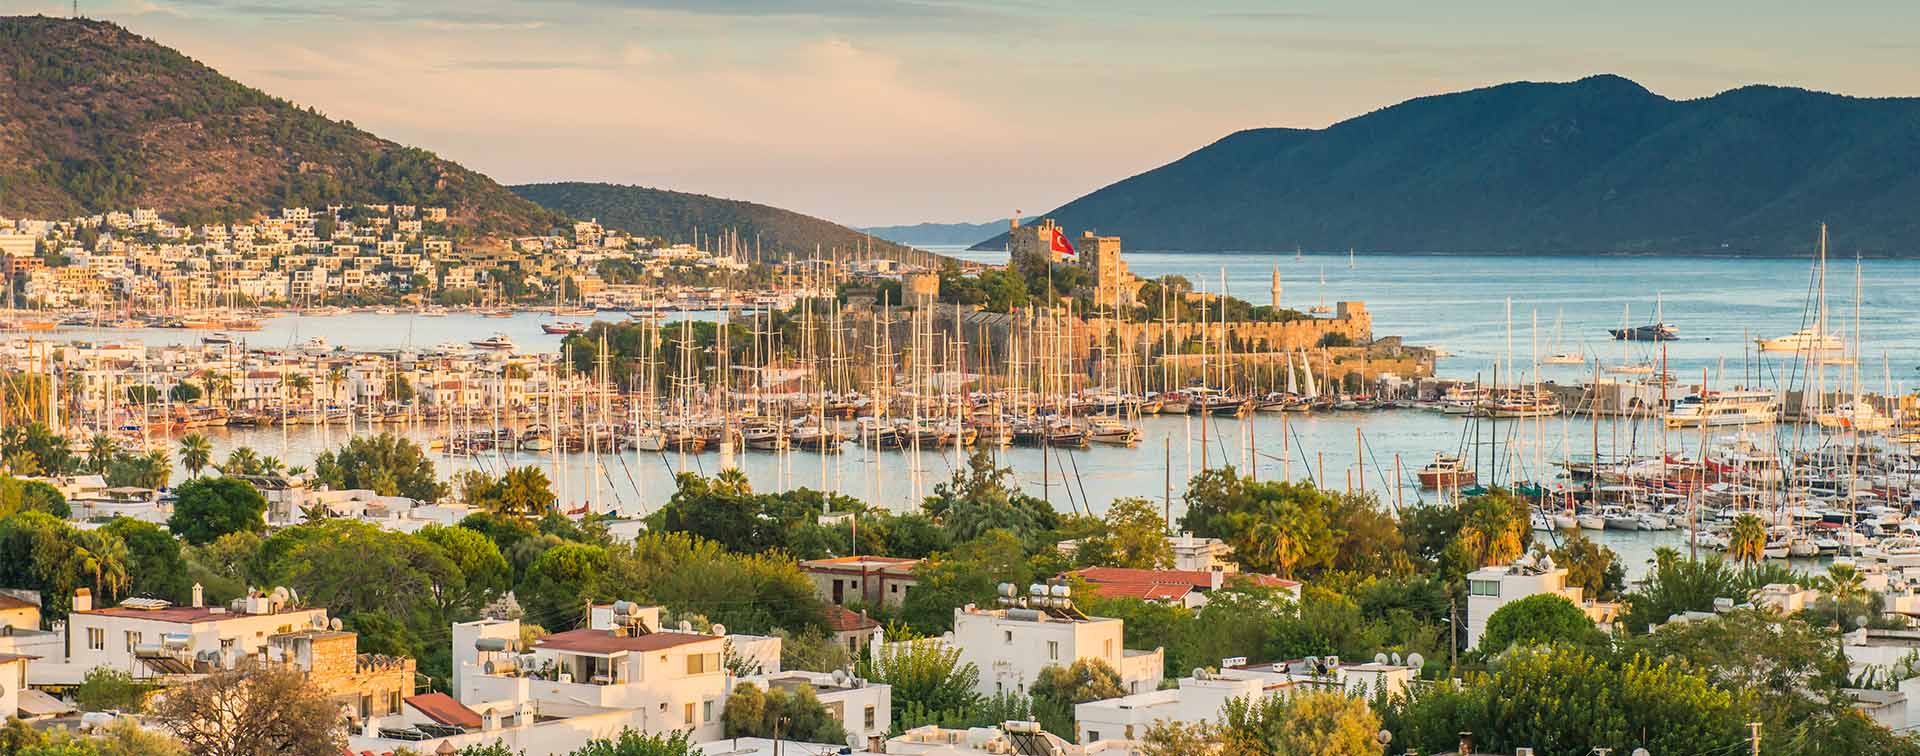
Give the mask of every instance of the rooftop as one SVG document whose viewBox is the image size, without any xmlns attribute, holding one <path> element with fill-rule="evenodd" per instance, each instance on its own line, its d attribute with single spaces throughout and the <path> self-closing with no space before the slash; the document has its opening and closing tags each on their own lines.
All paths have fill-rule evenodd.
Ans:
<svg viewBox="0 0 1920 756">
<path fill-rule="evenodd" d="M 880 627 L 880 624 L 863 613 L 858 613 L 838 605 L 831 605 L 825 610 L 827 623 L 830 629 L 835 632 L 848 632 L 869 630 Z"/>
<path fill-rule="evenodd" d="M 265 616 L 230 611 L 223 607 L 173 607 L 150 609 L 118 606 L 73 613 L 74 614 L 143 619 L 163 622 L 184 623 L 206 622 L 254 616 Z M 313 608 L 282 608 L 269 614 L 289 614 L 322 610 Z"/>
<path fill-rule="evenodd" d="M 609 654 L 623 652 L 647 652 L 707 641 L 721 640 L 720 636 L 673 632 L 658 632 L 635 636 L 618 635 L 609 630 L 580 629 L 551 635 L 541 639 L 536 644 L 536 648 L 591 654 Z"/>
<path fill-rule="evenodd" d="M 480 729 L 483 723 L 481 715 L 444 693 L 435 692 L 406 698 L 404 702 L 439 724 L 470 729 Z"/>
</svg>

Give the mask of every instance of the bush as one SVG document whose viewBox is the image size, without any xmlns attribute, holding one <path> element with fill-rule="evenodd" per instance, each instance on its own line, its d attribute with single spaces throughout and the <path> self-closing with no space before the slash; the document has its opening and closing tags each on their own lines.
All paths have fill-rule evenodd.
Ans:
<svg viewBox="0 0 1920 756">
<path fill-rule="evenodd" d="M 1582 610 L 1566 598 L 1557 594 L 1537 594 L 1503 605 L 1488 618 L 1485 631 L 1480 640 L 1479 649 L 1490 656 L 1517 644 L 1528 645 L 1559 642 L 1574 646 L 1588 646 L 1602 641 L 1604 637 Z"/>
<path fill-rule="evenodd" d="M 154 688 L 148 685 L 137 682 L 127 672 L 102 667 L 89 670 L 74 693 L 75 702 L 83 709 L 90 712 L 107 711 L 118 711 L 126 713 L 138 713 L 144 708 L 145 698 Z"/>
</svg>

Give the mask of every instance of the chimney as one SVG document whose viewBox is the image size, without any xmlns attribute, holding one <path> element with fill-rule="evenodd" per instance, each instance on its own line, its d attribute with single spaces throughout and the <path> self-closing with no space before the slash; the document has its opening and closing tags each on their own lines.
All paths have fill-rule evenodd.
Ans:
<svg viewBox="0 0 1920 756">
<path fill-rule="evenodd" d="M 92 611 L 93 607 L 93 602 L 90 589 L 82 587 L 75 590 L 72 602 L 71 611 L 80 612 Z"/>
<path fill-rule="evenodd" d="M 202 584 L 196 583 L 192 586 L 191 593 L 191 606 L 194 608 L 204 608 L 204 590 Z"/>
</svg>

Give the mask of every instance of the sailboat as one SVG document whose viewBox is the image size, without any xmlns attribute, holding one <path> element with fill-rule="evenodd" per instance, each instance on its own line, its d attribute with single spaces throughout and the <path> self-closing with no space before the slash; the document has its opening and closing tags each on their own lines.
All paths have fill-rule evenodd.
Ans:
<svg viewBox="0 0 1920 756">
<path fill-rule="evenodd" d="M 1325 281 L 1325 268 L 1323 265 L 1320 272 L 1320 303 L 1313 306 L 1309 309 L 1309 314 L 1316 315 L 1330 314 L 1331 310 L 1325 303 L 1324 299 Z"/>
<path fill-rule="evenodd" d="M 1540 359 L 1541 364 L 1548 365 L 1579 365 L 1585 363 L 1585 356 L 1579 352 L 1566 350 L 1561 346 L 1561 335 L 1562 315 L 1556 315 L 1553 342 L 1550 354 Z"/>
<path fill-rule="evenodd" d="M 1616 340 L 1629 341 L 1671 341 L 1679 338 L 1678 328 L 1663 321 L 1660 295 L 1656 293 L 1656 313 L 1653 323 L 1636 326 L 1627 326 L 1617 329 L 1610 329 L 1610 333 Z"/>
<path fill-rule="evenodd" d="M 1852 396 L 1850 400 L 1839 404 L 1829 411 L 1816 413 L 1814 417 L 1819 426 L 1827 429 L 1877 433 L 1887 430 L 1893 426 L 1894 419 L 1883 412 L 1871 402 L 1865 400 L 1861 387 L 1857 357 L 1861 348 L 1860 303 L 1861 293 L 1861 265 L 1856 256 L 1856 273 L 1854 303 L 1854 330 L 1850 364 L 1852 364 Z M 1826 231 L 1823 225 L 1821 241 L 1823 262 L 1825 257 Z"/>
</svg>

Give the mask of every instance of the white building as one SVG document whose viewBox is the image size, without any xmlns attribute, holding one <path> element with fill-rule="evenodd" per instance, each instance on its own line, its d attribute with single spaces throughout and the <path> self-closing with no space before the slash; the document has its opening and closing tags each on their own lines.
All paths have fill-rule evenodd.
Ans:
<svg viewBox="0 0 1920 756">
<path fill-rule="evenodd" d="M 959 651 L 960 662 L 974 664 L 980 671 L 977 693 L 988 696 L 1004 692 L 1025 693 L 1042 669 L 1050 666 L 1067 667 L 1081 659 L 1099 659 L 1118 671 L 1123 687 L 1131 693 L 1155 690 L 1163 676 L 1164 650 L 1132 651 L 1123 648 L 1123 620 L 1087 617 L 1072 608 L 1065 595 L 1045 597 L 1048 587 L 1035 585 L 1027 603 L 1044 602 L 1051 604 L 1037 609 L 1022 605 L 987 610 L 970 605 L 955 609 L 953 630 L 941 640 Z M 1003 602 L 1012 601 L 1010 586 L 1002 586 Z M 1050 605 L 1065 601 L 1065 606 Z"/>
<path fill-rule="evenodd" d="M 1468 574 L 1469 594 L 1467 609 L 1466 643 L 1470 647 L 1477 646 L 1485 631 L 1488 618 L 1496 611 L 1507 604 L 1534 595 L 1546 593 L 1561 595 L 1584 610 L 1597 622 L 1610 622 L 1617 611 L 1617 605 L 1584 601 L 1581 587 L 1566 585 L 1567 569 L 1555 567 L 1550 557 L 1543 557 L 1536 562 L 1531 555 L 1523 555 L 1512 564 L 1483 568 Z"/>
<path fill-rule="evenodd" d="M 946 729 L 931 725 L 915 728 L 888 740 L 878 752 L 891 755 L 928 756 L 1002 756 L 1008 754 L 1047 754 L 1051 756 L 1133 756 L 1136 752 L 1132 743 L 1124 740 L 1104 740 L 1081 744 L 1067 742 L 1054 734 L 1045 732 L 1036 722 L 1014 722 L 1010 721 L 997 728 Z"/>
<path fill-rule="evenodd" d="M 66 652 L 63 664 L 45 660 L 35 665 L 37 678 L 79 682 L 89 670 L 102 667 L 123 671 L 137 678 L 160 678 L 232 665 L 246 657 L 265 657 L 272 636 L 328 626 L 326 609 L 294 607 L 291 594 L 281 589 L 236 600 L 232 607 L 205 606 L 197 585 L 192 606 L 173 606 L 164 601 L 131 599 L 113 607 L 95 609 L 88 589 L 77 589 L 66 624 Z M 44 665 L 47 676 L 38 675 Z"/>
<path fill-rule="evenodd" d="M 1179 679 L 1177 688 L 1151 691 L 1075 705 L 1076 739 L 1083 744 L 1118 739 L 1136 742 L 1157 720 L 1185 723 L 1218 722 L 1222 709 L 1229 700 L 1285 696 L 1304 690 L 1331 690 L 1362 698 L 1382 692 L 1391 695 L 1403 692 L 1418 670 L 1391 657 L 1359 664 L 1344 664 L 1336 657 L 1323 657 L 1267 664 L 1227 666 L 1216 672 L 1195 669 L 1195 675 Z"/>
</svg>

